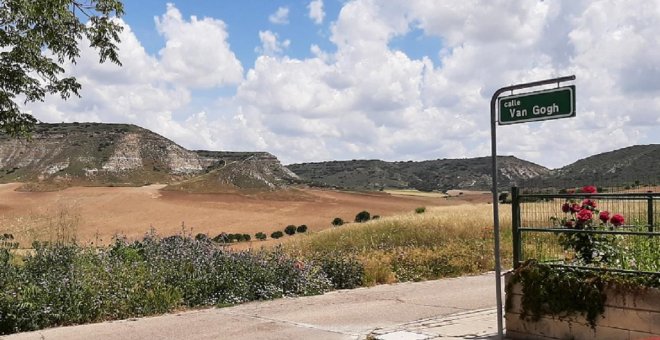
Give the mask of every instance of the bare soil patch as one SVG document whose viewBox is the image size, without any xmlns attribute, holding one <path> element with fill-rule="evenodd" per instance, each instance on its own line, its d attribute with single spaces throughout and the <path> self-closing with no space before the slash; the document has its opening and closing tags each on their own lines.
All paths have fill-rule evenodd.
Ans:
<svg viewBox="0 0 660 340">
<path fill-rule="evenodd" d="M 21 246 L 28 246 L 33 239 L 44 239 L 62 219 L 75 222 L 78 241 L 110 243 L 113 235 L 122 234 L 131 239 L 140 238 L 153 227 L 160 235 L 169 235 L 181 232 L 183 224 L 187 232 L 208 234 L 212 237 L 222 232 L 254 234 L 261 231 L 269 235 L 273 231 L 282 230 L 289 224 L 297 225 L 306 224 L 311 232 L 330 228 L 332 219 L 338 217 L 351 222 L 359 211 L 366 210 L 373 215 L 388 216 L 411 211 L 420 206 L 442 206 L 474 203 L 476 196 L 454 197 L 450 199 L 433 197 L 392 195 L 378 192 L 368 193 L 313 189 L 298 189 L 256 194 L 227 193 L 223 194 L 196 194 L 160 190 L 163 185 L 154 185 L 142 187 L 73 187 L 54 192 L 19 192 L 15 190 L 22 184 L 0 184 L 0 232 L 12 232 L 21 242 Z"/>
</svg>

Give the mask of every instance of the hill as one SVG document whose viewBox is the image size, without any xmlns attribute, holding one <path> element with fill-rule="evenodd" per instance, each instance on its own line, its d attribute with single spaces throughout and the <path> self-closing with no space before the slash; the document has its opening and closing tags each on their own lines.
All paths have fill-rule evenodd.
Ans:
<svg viewBox="0 0 660 340">
<path fill-rule="evenodd" d="M 308 180 L 317 185 L 366 190 L 378 190 L 386 188 L 403 189 L 415 189 L 424 191 L 458 189 L 488 190 L 491 185 L 491 157 L 480 157 L 465 159 L 442 159 L 425 161 L 389 162 L 378 160 L 359 160 L 293 164 L 286 166 L 302 178 Z M 510 156 L 499 156 L 498 179 L 503 187 L 509 186 L 534 177 L 549 175 L 550 170 L 542 166 Z"/>
<path fill-rule="evenodd" d="M 660 181 L 660 144 L 653 144 L 649 145 L 637 145 L 590 156 L 558 169 L 553 170 L 549 175 L 531 179 L 528 183 L 530 186 L 563 188 L 593 184 L 601 186 L 631 186 L 643 184 L 648 185 L 658 185 Z"/>
<path fill-rule="evenodd" d="M 237 188 L 248 182 L 247 178 L 268 178 L 273 183 L 277 182 L 274 177 L 279 175 L 288 176 L 276 157 L 266 153 L 193 151 L 186 149 L 166 138 L 151 131 L 134 125 L 93 123 L 64 123 L 60 124 L 38 124 L 30 139 L 17 139 L 0 134 L 0 182 L 25 182 L 24 190 L 53 190 L 73 185 L 132 186 L 154 183 L 171 183 L 188 180 L 201 175 L 211 178 L 213 173 L 225 173 L 221 169 L 227 169 L 227 164 L 233 164 L 232 176 L 225 176 L 225 181 Z"/>
</svg>

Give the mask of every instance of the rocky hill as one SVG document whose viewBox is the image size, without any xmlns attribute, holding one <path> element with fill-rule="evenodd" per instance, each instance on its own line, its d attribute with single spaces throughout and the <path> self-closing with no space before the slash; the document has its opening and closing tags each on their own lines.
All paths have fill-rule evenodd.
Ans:
<svg viewBox="0 0 660 340">
<path fill-rule="evenodd" d="M 286 166 L 302 178 L 318 185 L 355 189 L 372 190 L 378 190 L 383 188 L 416 189 L 424 191 L 458 189 L 489 190 L 491 183 L 491 157 L 481 157 L 466 159 L 442 159 L 416 162 L 412 161 L 402 162 L 389 162 L 377 160 L 332 161 L 328 162 L 293 164 Z M 502 186 L 507 187 L 531 178 L 550 174 L 550 170 L 542 166 L 510 156 L 502 156 L 498 157 L 499 166 L 498 179 Z"/>
<path fill-rule="evenodd" d="M 216 174 L 228 183 L 239 187 L 253 178 L 257 182 L 266 177 L 270 184 L 296 180 L 295 175 L 288 173 L 274 156 L 266 153 L 190 151 L 157 134 L 134 125 L 90 123 L 64 123 L 60 124 L 38 124 L 29 140 L 13 138 L 0 134 L 0 182 L 26 182 L 26 190 L 49 190 L 74 185 L 142 185 L 150 183 L 170 183 L 188 180 L 203 175 L 209 177 Z M 223 176 L 230 163 L 233 176 Z"/>
</svg>

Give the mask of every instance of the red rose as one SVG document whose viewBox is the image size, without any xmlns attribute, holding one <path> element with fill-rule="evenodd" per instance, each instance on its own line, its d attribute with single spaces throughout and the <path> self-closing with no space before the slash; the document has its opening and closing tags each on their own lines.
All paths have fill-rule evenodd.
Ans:
<svg viewBox="0 0 660 340">
<path fill-rule="evenodd" d="M 581 190 L 581 192 L 586 193 L 597 193 L 597 188 L 594 186 L 584 186 Z"/>
<path fill-rule="evenodd" d="M 585 209 L 583 209 L 579 211 L 576 216 L 579 222 L 585 222 L 592 219 L 593 215 L 591 210 Z"/>
<path fill-rule="evenodd" d="M 570 207 L 569 203 L 564 203 L 562 206 L 562 211 L 565 213 L 569 213 L 567 212 L 571 211 L 571 207 Z"/>
<path fill-rule="evenodd" d="M 615 226 L 622 226 L 625 220 L 623 216 L 619 214 L 616 214 L 611 217 L 610 222 Z"/>
<path fill-rule="evenodd" d="M 572 213 L 576 213 L 580 211 L 582 209 L 580 205 L 576 203 L 573 203 L 570 208 L 570 210 Z"/>
<path fill-rule="evenodd" d="M 596 202 L 590 199 L 585 199 L 584 201 L 583 199 L 582 206 L 583 208 L 586 207 L 596 208 Z"/>
<path fill-rule="evenodd" d="M 575 222 L 573 220 L 569 220 L 564 223 L 565 228 L 566 227 L 569 228 L 573 228 L 575 226 Z"/>
<path fill-rule="evenodd" d="M 604 223 L 607 223 L 610 218 L 610 213 L 607 211 L 601 211 L 599 215 L 599 219 Z"/>
</svg>

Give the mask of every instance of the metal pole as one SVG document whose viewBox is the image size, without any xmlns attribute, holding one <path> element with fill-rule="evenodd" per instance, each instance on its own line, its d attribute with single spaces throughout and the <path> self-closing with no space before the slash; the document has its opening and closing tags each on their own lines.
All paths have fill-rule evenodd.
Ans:
<svg viewBox="0 0 660 340">
<path fill-rule="evenodd" d="M 491 121 L 491 138 L 492 160 L 492 184 L 493 206 L 494 230 L 494 247 L 495 265 L 496 287 L 497 311 L 498 336 L 503 340 L 504 334 L 502 306 L 501 275 L 500 252 L 500 236 L 499 213 L 499 205 L 497 187 L 497 162 L 496 131 L 496 105 L 498 96 L 505 92 L 520 89 L 568 81 L 575 80 L 575 75 L 568 76 L 509 86 L 498 89 L 492 96 L 490 105 Z"/>
</svg>

